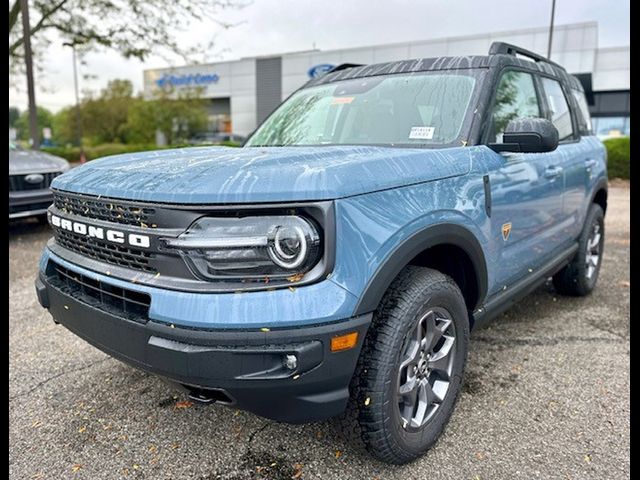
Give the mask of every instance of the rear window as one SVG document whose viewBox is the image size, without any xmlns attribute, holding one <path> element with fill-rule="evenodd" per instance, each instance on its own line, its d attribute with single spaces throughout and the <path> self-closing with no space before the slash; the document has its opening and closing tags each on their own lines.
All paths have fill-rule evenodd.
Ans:
<svg viewBox="0 0 640 480">
<path fill-rule="evenodd" d="M 575 113 L 577 113 L 578 123 L 579 130 L 582 135 L 590 135 L 592 132 L 592 127 L 590 115 L 586 98 L 584 92 L 578 90 L 572 89 L 571 92 L 577 103 L 580 109 Z"/>
</svg>

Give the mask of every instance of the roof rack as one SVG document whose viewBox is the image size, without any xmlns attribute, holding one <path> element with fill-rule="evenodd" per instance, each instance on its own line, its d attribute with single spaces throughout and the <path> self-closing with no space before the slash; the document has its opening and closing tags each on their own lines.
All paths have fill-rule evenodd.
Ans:
<svg viewBox="0 0 640 480">
<path fill-rule="evenodd" d="M 338 71 L 347 69 L 351 68 L 364 66 L 363 64 L 345 63 L 336 66 L 329 70 L 327 73 L 332 73 Z"/>
<path fill-rule="evenodd" d="M 541 62 L 548 63 L 563 70 L 566 70 L 562 66 L 552 61 L 547 58 L 533 52 L 517 46 L 503 42 L 493 42 L 490 47 L 489 55 L 500 54 L 505 54 L 514 56 L 518 55 L 526 57 L 536 62 Z"/>
</svg>

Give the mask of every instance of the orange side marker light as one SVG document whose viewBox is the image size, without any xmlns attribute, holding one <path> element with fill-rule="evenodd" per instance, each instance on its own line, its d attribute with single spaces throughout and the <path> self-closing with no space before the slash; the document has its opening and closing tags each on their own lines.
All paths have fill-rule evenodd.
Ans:
<svg viewBox="0 0 640 480">
<path fill-rule="evenodd" d="M 350 349 L 356 346 L 358 338 L 358 332 L 350 332 L 352 333 L 345 334 L 331 338 L 331 351 L 334 352 L 342 351 Z"/>
</svg>

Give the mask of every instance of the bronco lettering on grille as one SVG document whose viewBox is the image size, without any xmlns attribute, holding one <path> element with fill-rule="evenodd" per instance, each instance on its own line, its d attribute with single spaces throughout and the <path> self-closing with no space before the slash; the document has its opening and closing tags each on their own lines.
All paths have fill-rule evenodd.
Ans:
<svg viewBox="0 0 640 480">
<path fill-rule="evenodd" d="M 77 234 L 108 241 L 113 243 L 122 244 L 127 244 L 134 247 L 145 248 L 150 248 L 150 236 L 131 233 L 126 233 L 118 230 L 106 229 L 62 218 L 52 214 L 50 218 L 50 223 L 55 227 L 70 231 Z"/>
</svg>

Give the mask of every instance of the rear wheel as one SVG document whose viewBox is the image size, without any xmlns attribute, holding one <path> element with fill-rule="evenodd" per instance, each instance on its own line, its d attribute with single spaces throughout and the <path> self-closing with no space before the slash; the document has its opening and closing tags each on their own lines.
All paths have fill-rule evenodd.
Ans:
<svg viewBox="0 0 640 480">
<path fill-rule="evenodd" d="M 559 293 L 572 296 L 584 296 L 590 294 L 597 281 L 601 264 L 604 247 L 604 214 L 602 208 L 596 204 L 592 204 L 588 213 L 579 241 L 578 251 L 571 262 L 553 277 L 553 285 Z"/>
<path fill-rule="evenodd" d="M 461 386 L 469 335 L 468 315 L 464 299 L 458 287 L 451 278 L 435 270 L 411 266 L 403 270 L 391 286 L 376 313 L 365 342 L 351 386 L 351 400 L 341 423 L 344 432 L 362 444 L 375 457 L 386 462 L 399 464 L 408 462 L 420 456 L 433 445 L 443 430 L 454 408 Z"/>
</svg>

